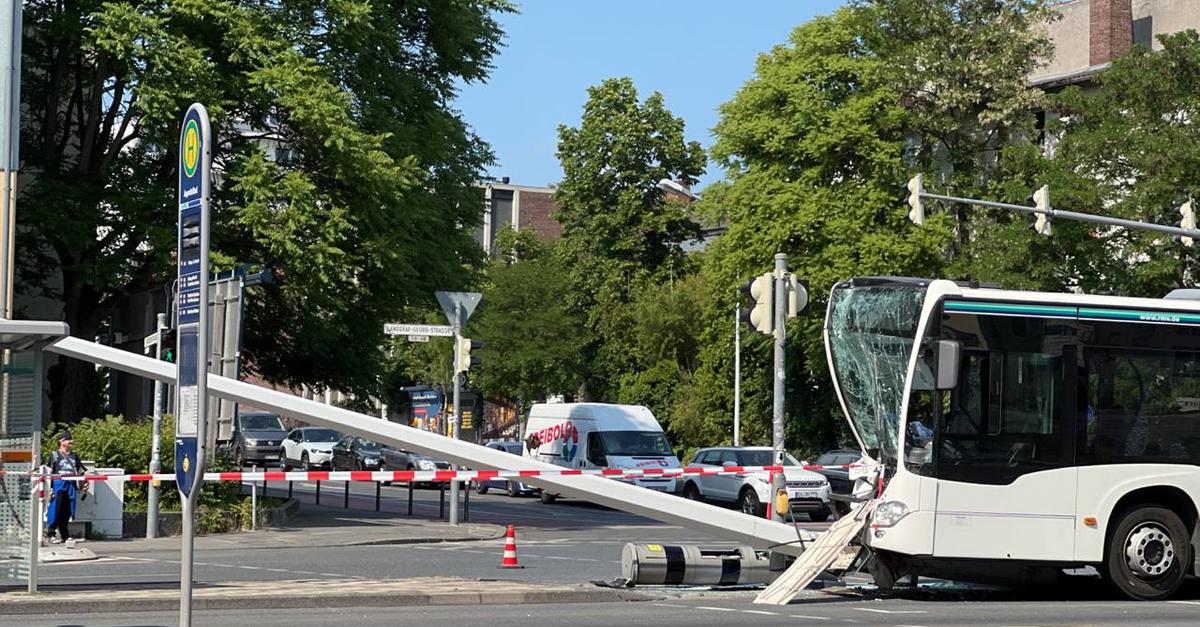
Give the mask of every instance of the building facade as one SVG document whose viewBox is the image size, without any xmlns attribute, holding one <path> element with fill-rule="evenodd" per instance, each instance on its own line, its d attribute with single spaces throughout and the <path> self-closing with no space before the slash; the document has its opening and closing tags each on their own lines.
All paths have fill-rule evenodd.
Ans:
<svg viewBox="0 0 1200 627">
<path fill-rule="evenodd" d="M 1030 76 L 1031 84 L 1050 90 L 1071 84 L 1086 83 L 1093 74 L 1109 66 L 1112 59 L 1126 53 L 1136 44 L 1149 46 L 1153 49 L 1161 49 L 1158 36 L 1193 29 L 1200 30 L 1200 3 L 1195 0 L 1066 0 L 1059 5 L 1060 19 L 1045 27 L 1055 47 L 1054 57 Z"/>
</svg>

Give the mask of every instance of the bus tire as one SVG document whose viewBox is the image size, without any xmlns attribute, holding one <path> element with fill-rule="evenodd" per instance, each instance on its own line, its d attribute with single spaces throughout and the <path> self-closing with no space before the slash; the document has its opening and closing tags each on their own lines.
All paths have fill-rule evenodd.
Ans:
<svg viewBox="0 0 1200 627">
<path fill-rule="evenodd" d="M 1119 520 L 1110 537 L 1103 571 L 1108 581 L 1122 594 L 1134 600 L 1161 600 L 1173 595 L 1183 582 L 1192 560 L 1189 532 L 1179 516 L 1172 510 L 1156 505 L 1140 505 L 1126 512 Z"/>
</svg>

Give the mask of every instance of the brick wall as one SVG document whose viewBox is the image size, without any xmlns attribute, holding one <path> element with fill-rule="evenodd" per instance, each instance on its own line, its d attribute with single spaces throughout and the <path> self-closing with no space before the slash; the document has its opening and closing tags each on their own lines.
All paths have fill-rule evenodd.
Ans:
<svg viewBox="0 0 1200 627">
<path fill-rule="evenodd" d="M 1105 63 L 1128 52 L 1132 45 L 1132 0 L 1091 0 L 1090 8 L 1089 61 L 1092 66 Z"/>
<path fill-rule="evenodd" d="M 553 198 L 552 193 L 521 190 L 519 204 L 519 227 L 532 229 L 543 241 L 551 242 L 556 240 L 561 236 L 562 226 L 552 216 L 558 207 Z"/>
</svg>

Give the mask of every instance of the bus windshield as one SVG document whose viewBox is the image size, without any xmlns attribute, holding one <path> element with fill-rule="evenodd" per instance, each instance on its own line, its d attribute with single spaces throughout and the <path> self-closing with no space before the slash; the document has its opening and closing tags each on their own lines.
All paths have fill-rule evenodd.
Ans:
<svg viewBox="0 0 1200 627">
<path fill-rule="evenodd" d="M 895 459 L 901 406 L 908 363 L 914 347 L 917 328 L 928 282 L 917 279 L 882 278 L 857 278 L 836 285 L 831 296 L 826 332 L 827 345 L 840 396 L 852 427 L 867 451 L 876 452 L 886 458 Z"/>
</svg>

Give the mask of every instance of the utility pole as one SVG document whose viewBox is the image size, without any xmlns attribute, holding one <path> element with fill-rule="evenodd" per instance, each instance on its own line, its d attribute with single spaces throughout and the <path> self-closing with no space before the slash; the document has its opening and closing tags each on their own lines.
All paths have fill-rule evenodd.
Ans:
<svg viewBox="0 0 1200 627">
<path fill-rule="evenodd" d="M 0 113 L 3 117 L 0 121 L 0 261 L 0 319 L 12 319 L 14 280 L 15 201 L 19 166 L 20 128 L 20 94 L 22 26 L 23 1 L 17 0 L 0 9 Z M 9 425 L 10 376 L 7 371 L 12 359 L 11 350 L 4 349 L 1 360 L 6 370 L 0 379 L 0 429 L 7 433 Z M 40 424 L 40 416 L 34 419 L 34 437 L 38 436 L 35 426 Z M 31 468 L 36 466 L 39 460 L 33 459 Z"/>
<path fill-rule="evenodd" d="M 775 256 L 774 283 L 774 331 L 773 432 L 774 465 L 782 465 L 785 447 L 784 436 L 785 353 L 785 345 L 786 337 L 785 330 L 788 313 L 788 288 L 787 255 L 778 252 Z"/>
<path fill-rule="evenodd" d="M 152 445 L 149 470 L 151 474 L 161 473 L 161 426 L 163 403 L 163 383 L 156 379 L 154 383 L 153 401 Z M 159 480 L 151 480 L 148 487 L 147 517 L 146 538 L 152 539 L 157 537 L 159 506 Z M 155 344 L 154 350 L 156 359 L 161 359 L 163 331 L 168 326 L 168 316 L 164 313 L 158 313 L 156 319 Z"/>
</svg>

